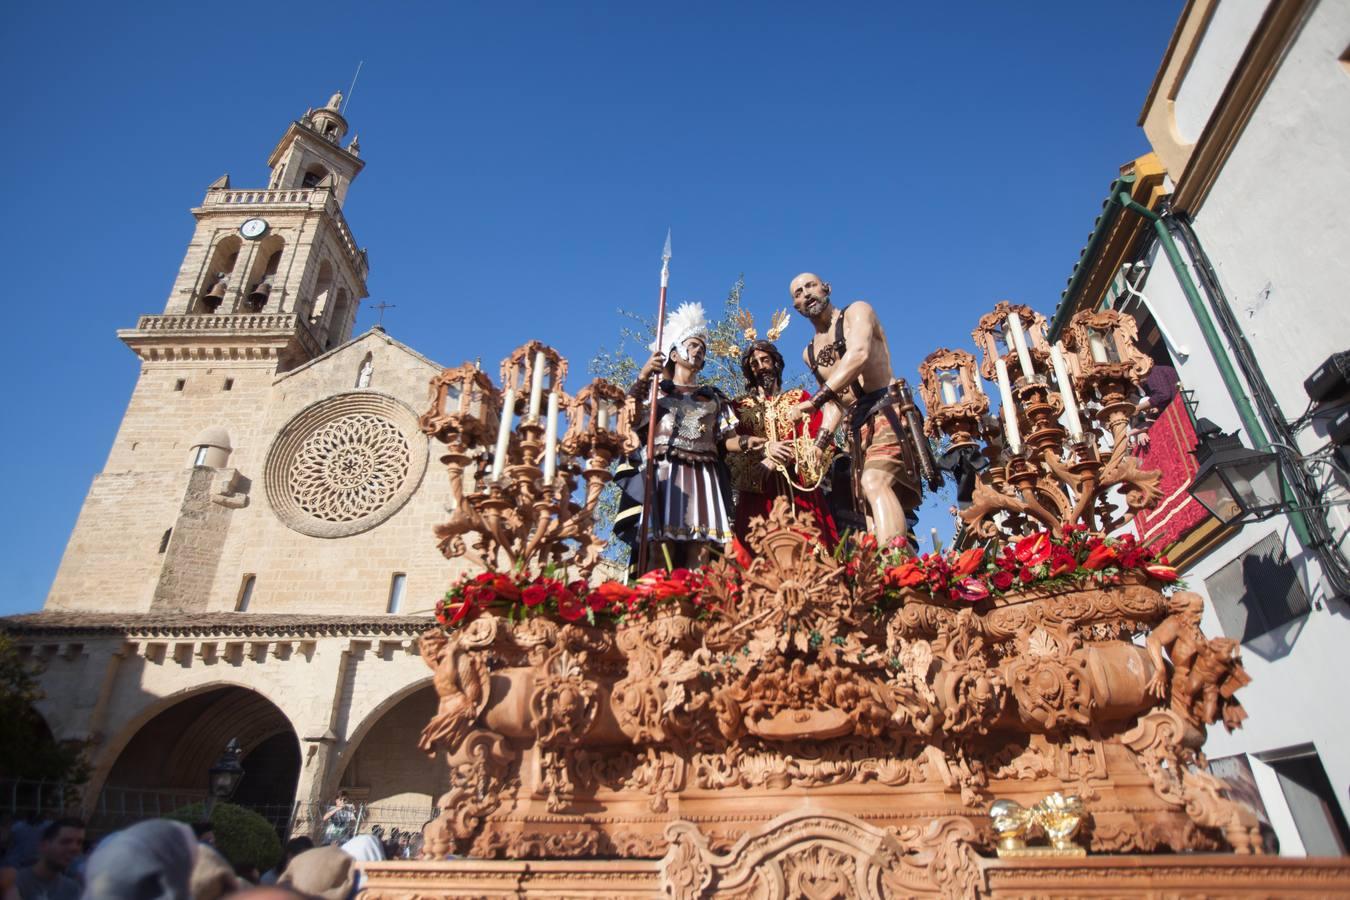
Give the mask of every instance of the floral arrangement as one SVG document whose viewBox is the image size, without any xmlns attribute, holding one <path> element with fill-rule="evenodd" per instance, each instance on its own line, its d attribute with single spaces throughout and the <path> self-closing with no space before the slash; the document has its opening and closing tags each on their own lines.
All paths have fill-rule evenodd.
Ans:
<svg viewBox="0 0 1350 900">
<path fill-rule="evenodd" d="M 908 594 L 927 594 L 936 600 L 975 603 L 994 597 L 1028 591 L 1121 583 L 1127 576 L 1142 577 L 1170 585 L 1178 582 L 1177 570 L 1129 534 L 1115 539 L 1088 532 L 1086 525 L 1065 526 L 1063 539 L 1041 531 L 995 549 L 983 546 L 917 555 L 902 537 L 881 548 L 870 533 L 840 542 L 835 554 L 856 589 L 879 586 L 882 606 L 902 606 Z M 581 579 L 565 583 L 548 572 L 542 574 L 487 572 L 465 577 L 451 588 L 436 606 L 436 619 L 447 629 L 461 627 L 489 609 L 513 621 L 539 615 L 551 616 L 566 622 L 612 620 L 650 613 L 663 606 L 683 604 L 700 616 L 716 615 L 715 593 L 735 598 L 738 585 L 724 584 L 721 592 L 705 592 L 709 575 L 702 570 L 651 570 L 630 585 L 610 580 L 594 586 Z M 733 541 L 726 558 L 731 569 L 748 569 L 753 559 L 739 541 Z"/>
<path fill-rule="evenodd" d="M 594 586 L 581 579 L 566 583 L 547 574 L 537 576 L 521 573 L 484 572 L 472 577 L 466 576 L 449 590 L 437 605 L 435 614 L 438 621 L 447 628 L 460 627 L 486 611 L 493 610 L 513 621 L 537 615 L 550 615 L 564 621 L 573 622 L 584 619 L 594 625 L 600 617 L 618 619 L 673 603 L 687 602 L 702 611 L 705 577 L 702 572 L 686 569 L 652 570 L 630 586 L 611 580 Z"/>
<path fill-rule="evenodd" d="M 1085 525 L 1065 526 L 1063 539 L 1056 539 L 1046 530 L 1003 545 L 996 552 L 984 546 L 918 555 L 908 553 L 902 543 L 879 555 L 888 597 L 895 599 L 906 589 L 928 592 L 936 598 L 976 603 L 991 597 L 1033 589 L 1052 589 L 1092 583 L 1100 585 L 1119 584 L 1127 574 L 1137 574 L 1168 585 L 1178 581 L 1178 571 L 1128 533 L 1116 539 L 1090 533 Z M 855 542 L 853 552 L 867 554 L 866 541 Z"/>
</svg>

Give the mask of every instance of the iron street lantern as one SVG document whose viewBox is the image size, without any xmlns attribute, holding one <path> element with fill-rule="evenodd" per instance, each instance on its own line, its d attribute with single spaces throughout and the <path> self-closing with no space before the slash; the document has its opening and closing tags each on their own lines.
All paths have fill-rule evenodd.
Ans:
<svg viewBox="0 0 1350 900">
<path fill-rule="evenodd" d="M 1192 496 L 1225 525 L 1264 520 L 1284 510 L 1285 504 L 1278 454 L 1272 450 L 1256 451 L 1244 447 L 1236 432 L 1225 435 L 1214 423 L 1202 418 L 1197 425 L 1198 445 L 1195 452 L 1199 468 L 1189 490 Z"/>
<path fill-rule="evenodd" d="M 208 789 L 208 814 L 217 802 L 228 800 L 236 790 L 245 773 L 240 760 L 242 752 L 237 738 L 231 738 L 221 756 L 209 770 Z"/>
</svg>

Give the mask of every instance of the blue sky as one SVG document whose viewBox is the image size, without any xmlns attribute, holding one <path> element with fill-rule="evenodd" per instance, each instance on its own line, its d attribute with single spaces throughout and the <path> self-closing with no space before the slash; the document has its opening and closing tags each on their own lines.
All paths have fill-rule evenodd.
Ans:
<svg viewBox="0 0 1350 900">
<path fill-rule="evenodd" d="M 672 299 L 719 303 L 742 272 L 745 304 L 762 318 L 787 302 L 786 283 L 806 268 L 832 281 L 837 299 L 869 298 L 888 329 L 896 371 L 914 380 L 917 363 L 936 346 L 968 346 L 975 319 L 1003 297 L 1052 311 L 1118 166 L 1149 150 L 1136 119 L 1182 3 L 1172 0 L 1120 17 L 1117 8 L 1089 3 L 820 4 L 764 3 L 13 4 L 0 31 L 0 63 L 8 93 L 0 175 L 8 214 L 0 222 L 11 330 L 4 466 L 11 496 L 1 549 L 5 575 L 0 615 L 40 607 L 91 480 L 102 467 L 137 374 L 136 360 L 113 333 L 162 308 L 194 225 L 188 211 L 224 171 L 238 187 L 265 186 L 265 158 L 289 121 L 349 84 L 358 59 L 365 63 L 347 112 L 368 163 L 346 201 L 346 216 L 371 259 L 370 293 L 357 328 L 375 323 L 374 303 L 386 301 L 389 333 L 447 366 L 480 356 L 490 363 L 535 336 L 560 348 L 580 370 L 601 344 L 613 344 L 621 324 L 615 310 L 655 308 L 659 249 L 668 225 L 674 232 Z M 807 333 L 799 319 L 782 339 L 794 360 Z M 950 532 L 946 516 L 926 516 L 924 525 Z"/>
</svg>

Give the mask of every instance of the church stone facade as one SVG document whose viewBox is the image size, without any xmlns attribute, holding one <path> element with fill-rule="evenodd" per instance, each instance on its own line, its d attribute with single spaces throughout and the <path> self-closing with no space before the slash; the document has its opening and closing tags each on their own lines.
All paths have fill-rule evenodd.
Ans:
<svg viewBox="0 0 1350 900">
<path fill-rule="evenodd" d="M 314 809 L 345 789 L 376 817 L 380 808 L 402 810 L 392 823 L 411 827 L 439 794 L 442 771 L 415 750 L 417 733 L 436 706 L 429 671 L 417 655 L 416 639 L 456 569 L 436 549 L 431 527 L 444 518 L 447 489 L 432 445 L 416 424 L 439 366 L 377 329 L 352 338 L 357 306 L 366 293 L 368 262 L 341 210 L 348 189 L 364 165 L 335 97 L 290 125 L 268 159 L 267 188 L 235 189 L 225 175 L 193 211 L 197 226 L 162 312 L 144 315 L 117 335 L 139 359 L 140 375 L 103 471 L 94 478 L 43 610 L 0 621 L 42 671 L 40 711 L 57 739 L 85 742 L 94 773 L 83 795 L 86 812 L 97 816 L 122 803 L 204 794 L 207 771 L 232 737 L 242 743 L 246 774 L 237 798 L 260 807 Z"/>
</svg>

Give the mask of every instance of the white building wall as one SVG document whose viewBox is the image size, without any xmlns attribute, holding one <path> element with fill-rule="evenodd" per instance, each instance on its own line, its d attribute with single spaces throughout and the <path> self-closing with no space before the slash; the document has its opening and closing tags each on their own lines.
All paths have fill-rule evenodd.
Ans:
<svg viewBox="0 0 1350 900">
<path fill-rule="evenodd" d="M 1350 45 L 1350 4 L 1323 0 L 1306 22 L 1193 220 L 1195 230 L 1286 420 L 1296 418 L 1309 402 L 1301 382 L 1330 354 L 1350 348 L 1350 228 L 1346 224 L 1346 198 L 1350 196 L 1350 75 L 1339 59 Z M 1250 717 L 1245 727 L 1232 735 L 1212 726 L 1205 752 L 1212 758 L 1247 752 L 1285 855 L 1304 852 L 1274 773 L 1258 757 L 1303 744 L 1314 745 L 1344 811 L 1350 816 L 1350 702 L 1344 689 L 1350 640 L 1350 606 L 1334 598 L 1315 560 L 1303 550 L 1287 518 L 1248 525 L 1184 574 L 1191 588 L 1207 596 L 1204 579 L 1272 533 L 1278 533 L 1313 605 L 1310 615 L 1274 633 L 1276 647 L 1244 646 L 1244 664 L 1254 680 L 1239 696 Z M 1230 432 L 1242 424 L 1175 274 L 1155 243 L 1145 290 L 1157 315 L 1190 355 L 1177 366 L 1182 382 L 1198 403 L 1197 413 Z M 1224 4 L 1220 9 L 1178 97 L 1178 121 L 1189 132 L 1196 127 L 1187 117 L 1213 105 L 1249 37 L 1234 26 L 1254 22 L 1249 3 Z M 1211 601 L 1202 626 L 1210 636 L 1224 633 Z M 1349 523 L 1343 507 L 1331 510 L 1333 528 L 1340 537 Z M 1325 440 L 1307 429 L 1298 436 L 1305 454 Z"/>
</svg>

